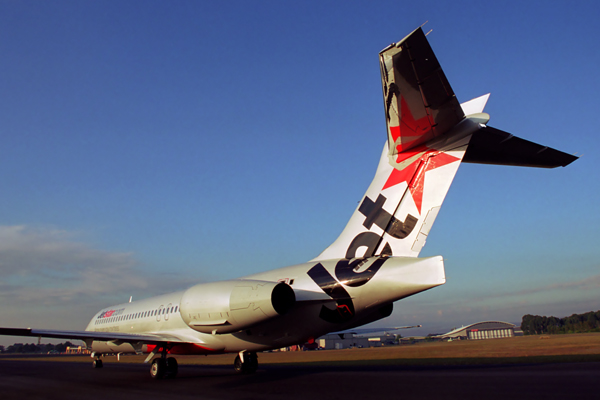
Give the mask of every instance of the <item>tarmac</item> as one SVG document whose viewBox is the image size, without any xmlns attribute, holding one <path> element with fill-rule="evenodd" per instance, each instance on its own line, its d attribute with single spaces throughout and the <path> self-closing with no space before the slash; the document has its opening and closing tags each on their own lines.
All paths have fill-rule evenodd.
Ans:
<svg viewBox="0 0 600 400">
<path fill-rule="evenodd" d="M 181 365 L 177 378 L 154 381 L 150 378 L 148 364 L 116 363 L 105 364 L 103 369 L 93 369 L 90 362 L 63 362 L 28 360 L 0 360 L 0 396 L 1 400 L 16 399 L 126 399 L 130 400 L 156 398 L 179 399 L 300 399 L 304 400 L 323 399 L 372 399 L 390 397 L 397 399 L 576 399 L 588 399 L 597 397 L 600 378 L 600 362 L 471 366 L 409 366 L 378 364 L 362 365 L 345 363 L 323 366 L 312 364 L 261 365 L 255 375 L 237 375 L 231 366 L 219 365 Z"/>
</svg>

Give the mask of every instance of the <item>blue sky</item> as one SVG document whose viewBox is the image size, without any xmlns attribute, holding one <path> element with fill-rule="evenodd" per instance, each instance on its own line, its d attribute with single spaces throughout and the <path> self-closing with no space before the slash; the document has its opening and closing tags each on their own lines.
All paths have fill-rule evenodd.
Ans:
<svg viewBox="0 0 600 400">
<path fill-rule="evenodd" d="M 377 52 L 427 21 L 428 38 L 460 102 L 491 92 L 486 110 L 491 116 L 490 125 L 538 143 L 585 156 L 568 167 L 551 170 L 462 164 L 421 256 L 442 254 L 446 261 L 447 285 L 396 303 L 395 313 L 384 325 L 423 323 L 425 333 L 488 319 L 516 322 L 526 313 L 562 316 L 600 309 L 599 197 L 600 143 L 597 132 L 600 28 L 596 20 L 600 7 L 594 2 L 388 2 L 292 2 L 94 1 L 0 1 L 0 295 L 0 326 L 82 329 L 95 311 L 110 304 L 172 291 L 199 282 L 226 279 L 303 262 L 317 255 L 338 236 L 372 178 L 386 133 Z M 15 342 L 14 338 L 1 339 L 2 344 Z"/>
</svg>

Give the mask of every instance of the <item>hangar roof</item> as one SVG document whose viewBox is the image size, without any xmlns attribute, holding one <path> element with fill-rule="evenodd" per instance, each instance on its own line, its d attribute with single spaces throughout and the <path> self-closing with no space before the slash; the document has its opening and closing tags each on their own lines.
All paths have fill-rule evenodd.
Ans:
<svg viewBox="0 0 600 400">
<path fill-rule="evenodd" d="M 515 325 L 510 323 L 498 321 L 484 321 L 461 327 L 462 328 L 457 328 L 445 334 L 436 337 L 443 338 L 463 336 L 467 336 L 467 331 L 472 330 L 490 330 L 515 328 Z"/>
</svg>

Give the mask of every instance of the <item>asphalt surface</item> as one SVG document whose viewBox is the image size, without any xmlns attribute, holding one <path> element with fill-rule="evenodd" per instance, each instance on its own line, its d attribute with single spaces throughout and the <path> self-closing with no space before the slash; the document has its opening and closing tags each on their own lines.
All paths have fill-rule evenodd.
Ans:
<svg viewBox="0 0 600 400">
<path fill-rule="evenodd" d="M 261 366 L 255 375 L 236 375 L 231 366 L 203 366 L 181 365 L 177 378 L 155 381 L 150 378 L 148 364 L 107 364 L 101 369 L 94 370 L 90 363 L 0 360 L 0 399 L 126 399 L 130 400 L 155 398 L 176 399 L 328 399 L 373 399 L 387 397 L 398 399 L 589 399 L 600 397 L 600 363 L 574 363 L 464 367 L 417 367 L 376 365 L 364 366 L 318 366 L 303 364 L 279 366 L 274 364 Z"/>
</svg>

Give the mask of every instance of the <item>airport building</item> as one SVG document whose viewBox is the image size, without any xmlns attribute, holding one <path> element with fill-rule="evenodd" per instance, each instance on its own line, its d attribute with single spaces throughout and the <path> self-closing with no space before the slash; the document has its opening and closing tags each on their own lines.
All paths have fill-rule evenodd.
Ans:
<svg viewBox="0 0 600 400">
<path fill-rule="evenodd" d="M 497 321 L 487 321 L 485 322 L 480 322 L 463 327 L 455 329 L 445 334 L 435 336 L 435 338 L 444 339 L 465 339 L 478 340 L 487 339 L 504 338 L 516 336 L 515 331 L 516 326 L 513 324 Z"/>
<path fill-rule="evenodd" d="M 432 334 L 425 337 L 407 337 L 403 338 L 393 334 L 387 333 L 381 336 L 358 336 L 354 333 L 327 334 L 317 339 L 311 349 L 319 348 L 329 350 L 337 349 L 358 348 L 379 347 L 388 345 L 405 344 L 412 344 L 425 341 L 436 340 L 476 340 L 515 337 L 523 334 L 518 327 L 513 324 L 499 321 L 486 321 L 476 323 L 456 329 L 444 334 Z"/>
<path fill-rule="evenodd" d="M 392 334 L 388 334 L 381 336 L 357 336 L 353 333 L 342 333 L 338 334 L 331 334 L 325 335 L 317 339 L 318 347 L 327 350 L 336 349 L 359 348 L 378 347 L 395 344 L 396 337 Z"/>
<path fill-rule="evenodd" d="M 86 346 L 67 346 L 66 349 L 65 354 L 91 354 L 91 351 L 86 348 Z"/>
</svg>

